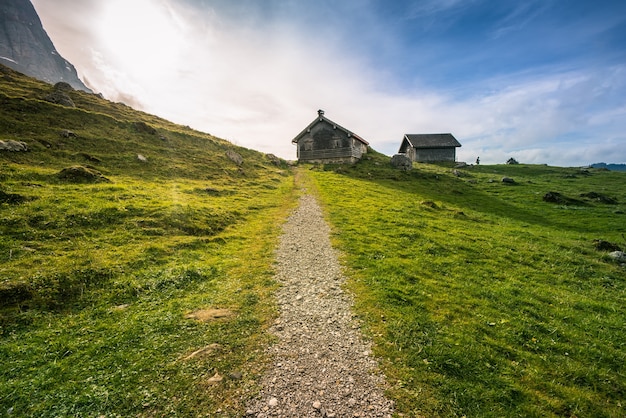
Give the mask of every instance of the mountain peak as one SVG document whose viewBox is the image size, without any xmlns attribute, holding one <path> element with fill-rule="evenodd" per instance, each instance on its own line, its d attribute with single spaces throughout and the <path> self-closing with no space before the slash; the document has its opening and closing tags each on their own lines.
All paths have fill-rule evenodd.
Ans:
<svg viewBox="0 0 626 418">
<path fill-rule="evenodd" d="M 29 0 L 3 0 L 0 4 L 0 63 L 25 74 L 52 84 L 62 81 L 70 84 L 73 88 L 89 92 L 92 92 L 78 77 L 75 67 L 61 56 L 57 51 L 48 35 L 44 29 L 38 14 Z"/>
</svg>

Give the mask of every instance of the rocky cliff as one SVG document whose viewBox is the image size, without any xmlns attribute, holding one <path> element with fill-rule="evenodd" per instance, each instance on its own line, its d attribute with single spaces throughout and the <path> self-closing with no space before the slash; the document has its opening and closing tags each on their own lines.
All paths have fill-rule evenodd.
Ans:
<svg viewBox="0 0 626 418">
<path fill-rule="evenodd" d="M 29 0 L 0 0 L 0 62 L 5 65 L 25 74 L 53 84 L 62 81 L 66 82 L 76 89 L 92 92 L 79 78 L 73 65 L 64 59 L 56 50 L 52 42 L 44 29 L 37 13 Z"/>
</svg>

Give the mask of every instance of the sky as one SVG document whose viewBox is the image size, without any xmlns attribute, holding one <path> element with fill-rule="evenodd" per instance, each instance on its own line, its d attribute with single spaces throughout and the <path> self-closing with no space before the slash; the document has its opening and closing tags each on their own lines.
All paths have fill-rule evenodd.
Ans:
<svg viewBox="0 0 626 418">
<path fill-rule="evenodd" d="M 626 163 L 626 0 L 139 0 L 31 0 L 59 53 L 74 65 L 84 83 L 107 98 L 250 148 L 294 160 L 297 152 L 291 140 L 316 118 L 318 109 L 324 109 L 326 117 L 367 140 L 374 149 L 390 156 L 397 152 L 404 134 L 452 133 L 463 146 L 457 149 L 457 160 L 470 163 L 499 164 L 513 157 L 521 163 L 578 166 L 599 162 Z"/>
</svg>

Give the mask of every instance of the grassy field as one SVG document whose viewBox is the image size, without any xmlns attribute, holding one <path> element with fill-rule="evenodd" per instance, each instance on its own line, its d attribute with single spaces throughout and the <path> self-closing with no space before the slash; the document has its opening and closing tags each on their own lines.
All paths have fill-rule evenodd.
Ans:
<svg viewBox="0 0 626 418">
<path fill-rule="evenodd" d="M 285 163 L 189 129 L 82 92 L 68 92 L 76 108 L 61 106 L 42 100 L 54 88 L 5 69 L 0 74 L 0 140 L 26 142 L 29 152 L 0 152 L 0 416 L 60 417 L 65 416 L 236 416 L 244 407 L 242 403 L 255 389 L 255 378 L 264 365 L 263 349 L 271 340 L 264 331 L 276 312 L 270 295 L 273 289 L 273 251 L 282 222 L 295 202 L 293 178 Z M 226 156 L 230 150 L 244 158 L 240 165 Z M 60 175 L 64 169 L 78 166 L 77 175 Z M 68 129 L 75 135 L 61 134 Z"/>
<path fill-rule="evenodd" d="M 388 169 L 387 157 L 375 153 L 367 160 L 354 167 L 313 167 L 308 171 L 334 229 L 334 242 L 343 252 L 351 289 L 357 296 L 357 312 L 364 318 L 392 387 L 390 395 L 398 401 L 398 411 L 406 416 L 520 416 L 617 417 L 626 415 L 626 270 L 594 247 L 595 238 L 626 246 L 626 176 L 622 173 L 524 165 L 472 166 L 453 172 L 452 166 L 419 164 L 410 174 Z M 591 192 L 613 199 L 618 203 L 601 203 L 598 198 L 580 197 Z M 543 197 L 548 192 L 560 193 L 561 203 L 544 202 Z M 514 185 L 500 182 L 504 176 L 514 179 Z"/>
<path fill-rule="evenodd" d="M 265 331 L 276 314 L 273 254 L 283 220 L 296 203 L 298 193 L 293 174 L 285 162 L 83 92 L 61 91 L 0 66 L 0 140 L 26 142 L 29 152 L 0 152 L 0 416 L 146 416 L 241 416 L 246 398 L 253 395 L 265 361 L 263 349 L 273 341 Z M 391 384 L 390 392 L 402 416 L 517 416 L 624 417 L 626 402 L 626 316 L 624 268 L 596 248 L 596 239 L 626 247 L 626 178 L 624 173 L 524 165 L 474 166 L 453 170 L 452 166 L 420 164 L 409 174 L 390 168 L 389 158 L 373 151 L 356 166 L 302 166 L 297 177 L 319 196 L 333 229 L 333 241 L 340 250 L 357 307 Z M 45 100 L 51 93 L 66 94 L 76 107 L 58 105 Z M 504 175 L 515 180 L 511 185 L 500 181 Z M 542 199 L 550 191 L 552 203 Z"/>
</svg>

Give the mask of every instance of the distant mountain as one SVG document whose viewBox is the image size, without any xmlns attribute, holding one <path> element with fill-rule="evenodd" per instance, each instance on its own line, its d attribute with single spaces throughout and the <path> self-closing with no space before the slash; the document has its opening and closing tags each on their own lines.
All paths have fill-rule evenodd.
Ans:
<svg viewBox="0 0 626 418">
<path fill-rule="evenodd" d="M 626 171 L 626 164 L 612 164 L 600 163 L 596 163 L 591 165 L 591 167 L 596 168 L 604 168 L 613 171 Z"/>
<path fill-rule="evenodd" d="M 35 9 L 29 0 L 0 0 L 0 63 L 22 73 L 52 84 L 62 81 L 68 83 L 75 89 L 91 92 L 79 78 L 73 65 L 63 58 L 56 50 L 50 38 L 44 29 Z"/>
</svg>

